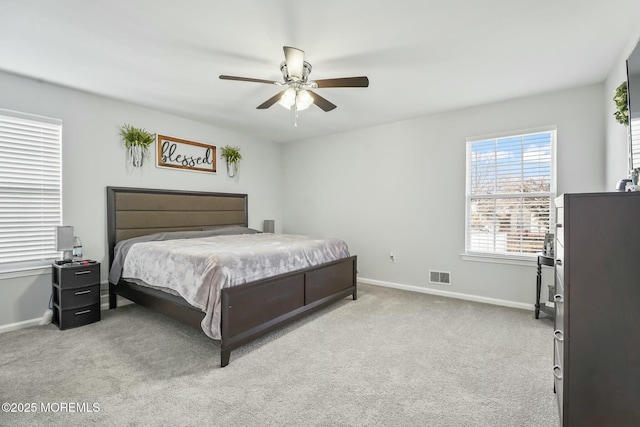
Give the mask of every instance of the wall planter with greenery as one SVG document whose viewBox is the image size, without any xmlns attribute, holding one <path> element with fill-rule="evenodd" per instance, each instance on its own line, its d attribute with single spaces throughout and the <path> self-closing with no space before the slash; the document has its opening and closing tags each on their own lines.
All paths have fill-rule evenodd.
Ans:
<svg viewBox="0 0 640 427">
<path fill-rule="evenodd" d="M 232 147 L 227 145 L 221 148 L 221 157 L 226 160 L 227 168 L 227 173 L 229 177 L 234 177 L 237 175 L 239 167 L 239 162 L 242 158 L 239 147 Z"/>
<path fill-rule="evenodd" d="M 148 156 L 148 147 L 155 142 L 156 136 L 141 128 L 136 128 L 128 124 L 126 124 L 121 127 L 120 133 L 123 142 L 127 150 L 128 157 L 133 167 L 141 167 L 143 164 L 144 157 Z"/>
<path fill-rule="evenodd" d="M 628 92 L 627 81 L 625 81 L 616 88 L 613 99 L 616 106 L 616 110 L 614 115 L 618 123 L 628 126 L 629 122 L 628 101 Z"/>
</svg>

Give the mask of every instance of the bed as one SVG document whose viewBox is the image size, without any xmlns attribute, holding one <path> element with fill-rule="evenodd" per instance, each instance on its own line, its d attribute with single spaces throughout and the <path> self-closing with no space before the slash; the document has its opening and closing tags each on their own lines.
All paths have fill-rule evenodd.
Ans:
<svg viewBox="0 0 640 427">
<path fill-rule="evenodd" d="M 348 255 L 339 259 L 229 287 L 219 289 L 219 320 L 221 367 L 229 365 L 231 351 L 283 325 L 348 296 L 357 299 L 356 271 L 357 257 Z M 213 229 L 223 226 L 248 227 L 247 194 L 201 192 L 119 187 L 107 187 L 107 223 L 110 269 L 114 261 L 116 243 L 126 240 L 161 233 L 183 232 L 187 233 Z M 118 295 L 150 309 L 167 315 L 184 323 L 200 328 L 207 313 L 201 308 L 196 307 L 180 296 L 122 278 L 109 281 L 109 309 L 116 309 Z"/>
</svg>

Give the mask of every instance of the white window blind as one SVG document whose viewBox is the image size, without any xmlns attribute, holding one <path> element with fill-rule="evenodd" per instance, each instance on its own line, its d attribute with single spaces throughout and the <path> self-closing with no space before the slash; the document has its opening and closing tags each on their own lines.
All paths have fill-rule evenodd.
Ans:
<svg viewBox="0 0 640 427">
<path fill-rule="evenodd" d="M 514 256 L 526 256 L 543 251 L 545 234 L 549 232 L 553 214 L 552 210 L 555 188 L 554 165 L 555 129 L 541 132 L 525 133 L 495 138 L 471 139 L 467 140 L 467 179 L 466 252 L 484 254 Z"/>
<path fill-rule="evenodd" d="M 61 225 L 61 140 L 62 122 L 58 120 L 24 114 L 0 109 L 0 270 L 21 269 L 44 264 L 60 254 L 55 249 L 55 227 Z"/>
</svg>

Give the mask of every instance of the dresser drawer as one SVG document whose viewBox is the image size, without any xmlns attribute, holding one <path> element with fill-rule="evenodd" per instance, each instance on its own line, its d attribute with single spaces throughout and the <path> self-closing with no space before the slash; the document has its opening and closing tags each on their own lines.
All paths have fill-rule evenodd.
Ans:
<svg viewBox="0 0 640 427">
<path fill-rule="evenodd" d="M 563 278 L 559 276 L 557 271 L 556 269 L 555 294 L 563 295 L 564 297 L 565 293 L 565 289 L 564 282 Z M 552 295 L 552 299 L 553 301 L 553 297 Z"/>
<path fill-rule="evenodd" d="M 96 322 L 100 320 L 100 304 L 98 303 L 83 307 L 59 310 L 59 309 L 54 310 L 54 317 L 53 322 L 58 325 L 61 330 L 77 327 Z"/>
<path fill-rule="evenodd" d="M 553 331 L 554 341 L 554 365 L 558 365 L 562 368 L 564 365 L 564 334 L 562 330 L 558 328 Z"/>
<path fill-rule="evenodd" d="M 564 281 L 564 264 L 565 260 L 564 253 L 564 246 L 558 243 L 555 250 L 555 266 L 556 274 L 560 280 Z"/>
<path fill-rule="evenodd" d="M 554 300 L 555 318 L 555 328 L 561 330 L 564 334 L 564 323 L 565 311 L 564 294 L 559 292 L 562 287 L 562 283 L 557 281 L 556 292 L 553 299 Z"/>
<path fill-rule="evenodd" d="M 56 292 L 54 294 L 54 303 L 58 305 L 62 302 L 65 310 L 77 307 L 81 307 L 98 303 L 100 302 L 100 284 L 96 284 L 90 286 L 59 290 L 60 294 Z"/>
<path fill-rule="evenodd" d="M 564 245 L 564 231 L 565 227 L 564 220 L 564 208 L 557 208 L 556 213 L 556 229 L 555 231 L 556 239 L 560 244 Z"/>
<path fill-rule="evenodd" d="M 64 289 L 82 287 L 99 283 L 100 277 L 100 264 L 95 264 L 91 265 L 76 267 L 64 267 L 59 269 L 55 269 L 60 275 L 59 280 L 55 282 L 58 283 L 60 287 Z"/>
<path fill-rule="evenodd" d="M 557 330 L 554 334 L 554 362 L 553 371 L 555 391 L 559 409 L 560 417 L 561 421 L 563 418 L 563 389 L 565 370 L 563 360 L 563 342 L 558 339 Z"/>
<path fill-rule="evenodd" d="M 563 416 L 563 379 L 561 378 L 554 377 L 554 383 L 556 395 L 556 398 L 558 403 L 559 413 L 559 417 L 561 421 L 561 425 L 565 424 L 562 424 Z"/>
</svg>

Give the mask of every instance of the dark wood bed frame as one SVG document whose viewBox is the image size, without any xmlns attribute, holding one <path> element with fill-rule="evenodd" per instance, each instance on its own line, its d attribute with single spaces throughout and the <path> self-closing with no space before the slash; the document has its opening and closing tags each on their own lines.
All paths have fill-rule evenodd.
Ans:
<svg viewBox="0 0 640 427">
<path fill-rule="evenodd" d="M 351 257 L 221 290 L 221 367 L 229 363 L 231 351 L 281 326 L 329 304 L 351 295 L 355 301 L 357 297 L 356 273 L 357 256 Z M 247 194 L 199 192 L 135 188 L 107 187 L 109 267 L 113 262 L 115 244 L 120 240 L 165 231 L 200 230 L 219 225 L 237 225 L 248 226 Z M 109 282 L 109 309 L 116 309 L 118 295 L 153 310 L 199 328 L 205 313 L 191 305 L 182 298 L 150 288 L 137 285 L 122 279 L 116 284 Z"/>
</svg>

